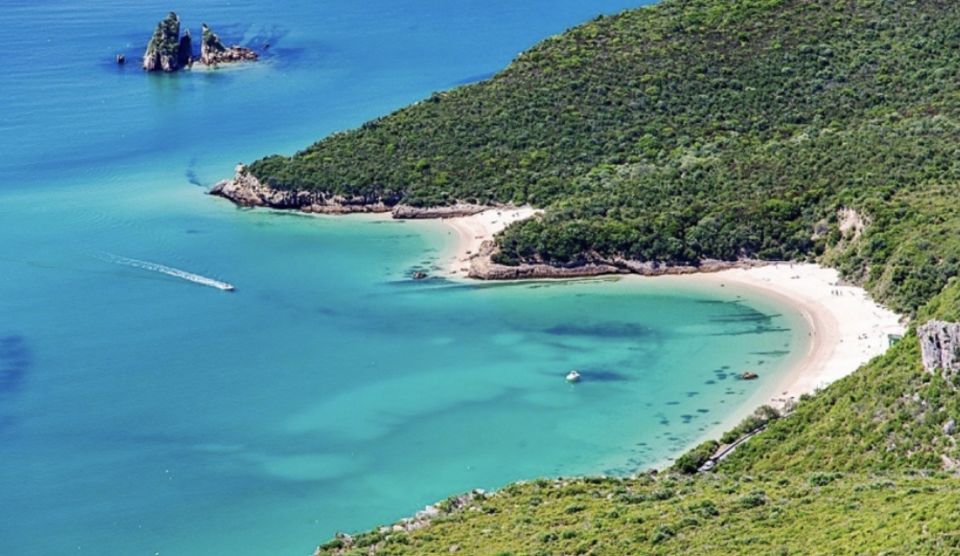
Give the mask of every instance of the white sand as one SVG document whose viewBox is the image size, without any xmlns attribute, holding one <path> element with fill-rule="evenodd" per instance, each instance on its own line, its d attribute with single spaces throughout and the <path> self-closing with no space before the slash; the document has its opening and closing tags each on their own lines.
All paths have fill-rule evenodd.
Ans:
<svg viewBox="0 0 960 556">
<path fill-rule="evenodd" d="M 652 279 L 673 280 L 692 280 L 711 283 L 736 285 L 757 290 L 763 295 L 776 298 L 795 307 L 807 321 L 812 334 L 808 352 L 784 377 L 775 390 L 776 394 L 770 399 L 753 401 L 781 407 L 788 401 L 823 388 L 833 382 L 850 374 L 874 357 L 883 354 L 889 346 L 889 335 L 902 335 L 905 329 L 901 316 L 875 303 L 862 288 L 842 284 L 837 271 L 814 264 L 782 263 L 764 266 L 726 270 L 720 272 L 658 277 Z M 445 219 L 444 223 L 451 227 L 459 238 L 448 271 L 453 277 L 466 277 L 470 258 L 480 250 L 481 244 L 513 222 L 531 217 L 539 211 L 528 207 L 505 210 L 490 210 L 472 216 Z"/>
<path fill-rule="evenodd" d="M 528 207 L 520 207 L 505 209 L 492 209 L 470 216 L 441 219 L 444 223 L 452 228 L 457 237 L 454 252 L 447 270 L 450 275 L 457 277 L 466 277 L 471 258 L 479 251 L 483 242 L 489 240 L 512 223 L 529 218 L 542 211 Z"/>
<path fill-rule="evenodd" d="M 812 335 L 808 353 L 782 379 L 773 398 L 763 402 L 779 406 L 806 393 L 810 393 L 852 373 L 863 364 L 886 351 L 889 346 L 889 335 L 902 335 L 905 329 L 901 316 L 875 303 L 862 288 L 838 284 L 840 280 L 837 271 L 812 264 L 781 264 L 743 269 L 732 269 L 714 273 L 675 277 L 670 279 L 706 281 L 721 284 L 739 285 L 760 290 L 763 294 L 777 298 L 794 306 L 808 322 Z"/>
</svg>

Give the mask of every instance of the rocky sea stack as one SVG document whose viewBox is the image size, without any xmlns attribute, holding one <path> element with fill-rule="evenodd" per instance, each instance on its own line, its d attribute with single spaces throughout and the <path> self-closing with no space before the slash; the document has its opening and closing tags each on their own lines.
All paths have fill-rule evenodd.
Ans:
<svg viewBox="0 0 960 556">
<path fill-rule="evenodd" d="M 171 11 L 157 26 L 149 43 L 143 58 L 143 70 L 150 71 L 174 72 L 184 68 L 191 67 L 195 61 L 206 66 L 247 61 L 256 61 L 259 56 L 251 49 L 236 45 L 225 47 L 218 36 L 204 23 L 202 27 L 201 52 L 198 60 L 194 59 L 192 38 L 189 29 L 181 36 L 180 31 L 180 17 Z"/>
<path fill-rule="evenodd" d="M 149 43 L 143 58 L 143 68 L 147 71 L 157 71 L 172 72 L 179 69 L 181 60 L 180 51 L 180 20 L 176 13 L 170 12 L 157 26 Z"/>
<path fill-rule="evenodd" d="M 223 63 L 230 63 L 246 61 L 256 61 L 259 57 L 253 50 L 236 45 L 228 47 L 224 46 L 218 36 L 204 23 L 202 27 L 201 52 L 200 63 L 211 66 Z"/>
</svg>

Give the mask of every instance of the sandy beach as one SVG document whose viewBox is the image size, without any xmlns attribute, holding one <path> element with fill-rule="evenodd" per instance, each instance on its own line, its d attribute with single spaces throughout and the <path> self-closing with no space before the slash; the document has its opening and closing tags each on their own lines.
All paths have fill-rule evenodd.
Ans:
<svg viewBox="0 0 960 556">
<path fill-rule="evenodd" d="M 814 264 L 779 263 L 760 267 L 724 270 L 719 272 L 670 277 L 664 279 L 679 280 L 693 280 L 718 284 L 737 285 L 758 290 L 762 294 L 776 298 L 796 308 L 806 320 L 811 331 L 811 340 L 807 353 L 780 380 L 772 398 L 760 402 L 780 407 L 806 393 L 810 393 L 850 374 L 869 360 L 885 352 L 890 342 L 890 335 L 902 335 L 906 328 L 901 321 L 901 316 L 873 301 L 863 288 L 843 284 L 837 271 Z"/>
<path fill-rule="evenodd" d="M 811 336 L 808 351 L 779 381 L 772 397 L 755 400 L 757 405 L 765 403 L 780 407 L 806 393 L 812 393 L 853 372 L 862 365 L 888 348 L 890 335 L 902 335 L 906 329 L 899 315 L 873 301 L 863 288 L 843 284 L 837 271 L 814 264 L 779 263 L 769 265 L 723 270 L 716 272 L 654 277 L 634 277 L 641 280 L 683 280 L 735 286 L 757 290 L 759 294 L 775 298 L 796 308 L 808 322 Z M 539 211 L 523 207 L 506 210 L 493 209 L 472 216 L 443 219 L 444 223 L 458 236 L 448 269 L 449 276 L 464 278 L 471 259 L 478 251 L 482 244 L 511 223 L 531 217 Z"/>
<path fill-rule="evenodd" d="M 449 265 L 446 270 L 449 275 L 456 277 L 466 277 L 471 258 L 478 252 L 484 241 L 492 240 L 495 235 L 507 227 L 511 223 L 527 219 L 541 211 L 528 207 L 519 207 L 515 208 L 492 209 L 470 216 L 447 218 L 441 220 L 453 230 L 457 237 Z"/>
</svg>

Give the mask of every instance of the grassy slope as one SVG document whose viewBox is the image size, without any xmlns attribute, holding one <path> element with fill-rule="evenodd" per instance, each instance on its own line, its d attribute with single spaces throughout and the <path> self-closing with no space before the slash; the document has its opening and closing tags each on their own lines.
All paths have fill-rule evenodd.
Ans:
<svg viewBox="0 0 960 556">
<path fill-rule="evenodd" d="M 685 478 L 578 481 L 542 481 L 514 486 L 475 505 L 461 513 L 438 520 L 428 528 L 386 536 L 374 533 L 358 539 L 359 544 L 374 543 L 380 555 L 439 554 L 610 554 L 877 554 L 941 554 L 960 548 L 960 539 L 955 526 L 960 498 L 960 485 L 950 476 L 889 476 L 864 474 L 776 473 L 753 476 L 731 475 Z M 355 548 L 346 554 L 367 554 L 370 546 Z"/>
<path fill-rule="evenodd" d="M 253 173 L 275 186 L 370 194 L 397 193 L 411 204 L 438 204 L 454 200 L 531 202 L 548 208 L 546 218 L 514 226 L 501 237 L 502 259 L 567 263 L 612 256 L 677 261 L 745 256 L 819 258 L 867 286 L 878 297 L 918 318 L 960 319 L 960 182 L 960 97 L 957 93 L 960 5 L 946 1 L 820 0 L 668 0 L 658 6 L 598 20 L 541 43 L 492 80 L 442 94 L 350 132 L 327 138 L 292 158 L 270 157 L 252 165 Z M 708 476 L 541 482 L 514 486 L 412 533 L 363 534 L 354 552 L 387 554 L 474 553 L 486 554 L 763 553 L 944 553 L 960 549 L 956 528 L 960 483 L 942 474 L 960 454 L 943 423 L 960 417 L 960 395 L 919 365 L 917 339 L 911 333 L 890 352 L 799 405 L 793 416 L 776 421 Z M 840 232 L 837 211 L 845 206 L 856 209 L 868 224 L 861 237 Z"/>
</svg>

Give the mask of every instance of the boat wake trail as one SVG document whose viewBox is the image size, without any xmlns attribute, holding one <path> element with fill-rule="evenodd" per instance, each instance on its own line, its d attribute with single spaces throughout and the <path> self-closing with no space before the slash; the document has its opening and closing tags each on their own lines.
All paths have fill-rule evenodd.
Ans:
<svg viewBox="0 0 960 556">
<path fill-rule="evenodd" d="M 110 262 L 144 270 L 160 273 L 224 291 L 234 291 L 235 287 L 229 283 L 156 263 L 119 256 L 107 254 L 104 258 Z"/>
</svg>

